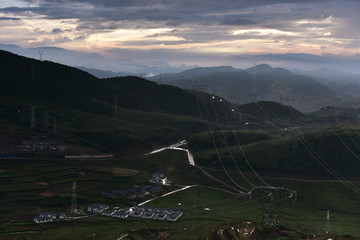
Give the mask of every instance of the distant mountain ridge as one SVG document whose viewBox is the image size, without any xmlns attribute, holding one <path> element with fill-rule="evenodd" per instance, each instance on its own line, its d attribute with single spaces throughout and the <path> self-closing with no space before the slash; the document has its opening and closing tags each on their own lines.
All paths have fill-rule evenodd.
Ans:
<svg viewBox="0 0 360 240">
<path fill-rule="evenodd" d="M 284 68 L 274 68 L 267 64 L 262 64 L 242 70 L 229 67 L 197 68 L 174 74 L 162 74 L 162 83 L 169 84 L 186 89 L 190 89 L 195 88 L 199 85 L 206 88 L 206 91 L 218 95 L 238 104 L 242 104 L 260 100 L 267 101 L 275 101 L 286 105 L 290 105 L 302 111 L 307 112 L 314 111 L 322 107 L 330 105 L 342 104 L 350 96 L 345 93 L 336 90 L 308 76 L 294 73 Z M 159 76 L 154 76 L 151 80 L 158 82 Z"/>
<path fill-rule="evenodd" d="M 153 81 L 164 84 L 170 84 L 173 82 L 181 80 L 198 78 L 199 77 L 210 74 L 214 73 L 223 72 L 234 72 L 241 71 L 241 69 L 237 69 L 230 66 L 220 66 L 216 67 L 202 67 L 190 69 L 179 73 L 167 73 L 148 78 L 149 80 Z"/>
<path fill-rule="evenodd" d="M 85 71 L 98 78 L 110 78 L 117 77 L 128 76 L 132 75 L 133 76 L 134 74 L 123 72 L 116 72 L 108 70 L 107 71 L 93 68 L 89 68 L 81 66 L 80 66 L 76 68 Z"/>
</svg>

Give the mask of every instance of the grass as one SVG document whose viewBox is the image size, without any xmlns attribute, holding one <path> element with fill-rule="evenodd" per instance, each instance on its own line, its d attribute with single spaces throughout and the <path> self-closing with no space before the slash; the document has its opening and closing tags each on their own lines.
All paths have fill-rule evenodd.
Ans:
<svg viewBox="0 0 360 240">
<path fill-rule="evenodd" d="M 259 223 L 262 217 L 259 203 L 248 199 L 240 199 L 233 195 L 217 190 L 207 188 L 202 186 L 222 187 L 217 183 L 213 182 L 200 173 L 197 169 L 188 165 L 185 153 L 177 151 L 166 151 L 153 155 L 148 155 L 135 158 L 125 158 L 121 159 L 81 161 L 74 160 L 38 160 L 38 164 L 17 160 L 10 162 L 1 160 L 2 168 L 8 171 L 0 174 L 0 179 L 6 179 L 0 192 L 2 209 L 0 213 L 0 239 L 115 239 L 125 234 L 129 234 L 130 239 L 201 239 L 205 238 L 216 239 L 216 233 L 222 229 L 232 235 L 231 228 L 249 221 L 253 227 L 260 228 Z M 129 198 L 120 198 L 115 200 L 105 199 L 99 196 L 99 191 L 107 191 L 113 188 L 127 187 L 133 184 L 147 184 L 148 175 L 154 171 L 163 171 L 173 182 L 189 185 L 197 184 L 201 185 L 169 196 L 152 201 L 147 205 L 157 207 L 166 207 L 184 212 L 184 216 L 176 223 L 130 218 L 125 220 L 100 217 L 93 217 L 71 222 L 40 224 L 33 223 L 32 218 L 41 211 L 48 210 L 58 211 L 69 209 L 71 201 L 71 191 L 72 181 L 77 181 L 77 192 L 79 205 L 86 206 L 94 202 L 104 202 L 114 206 L 130 206 Z M 359 223 L 360 215 L 359 196 L 339 183 L 333 182 L 305 182 L 288 180 L 288 187 L 298 191 L 298 199 L 296 205 L 291 205 L 289 201 L 284 203 L 281 218 L 284 227 L 291 229 L 297 234 L 304 231 L 302 225 L 310 225 L 321 229 L 325 229 L 326 211 L 330 209 L 331 223 L 331 232 L 340 235 L 360 236 Z M 222 170 L 209 171 L 215 176 L 231 183 Z M 231 171 L 231 176 L 238 184 L 246 185 L 240 175 Z M 283 185 L 283 180 L 266 179 L 273 185 Z M 43 192 L 55 193 L 55 197 L 41 196 Z M 122 176 L 113 175 L 114 168 L 120 170 Z M 19 232 L 36 231 L 36 233 L 9 234 Z M 255 182 L 256 178 L 249 176 L 249 180 Z M 48 184 L 36 184 L 43 181 Z"/>
</svg>

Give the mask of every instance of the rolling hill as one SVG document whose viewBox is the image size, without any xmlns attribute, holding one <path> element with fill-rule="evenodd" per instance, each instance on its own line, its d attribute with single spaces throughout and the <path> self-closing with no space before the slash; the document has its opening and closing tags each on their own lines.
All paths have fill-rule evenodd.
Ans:
<svg viewBox="0 0 360 240">
<path fill-rule="evenodd" d="M 0 74 L 2 85 L 0 92 L 0 106 L 1 120 L 8 122 L 28 131 L 27 136 L 34 135 L 52 135 L 51 131 L 44 129 L 45 116 L 51 126 L 56 116 L 59 131 L 67 134 L 69 141 L 82 142 L 82 138 L 91 143 L 118 153 L 124 153 L 128 154 L 150 150 L 154 146 L 176 141 L 191 133 L 206 130 L 205 121 L 199 117 L 199 109 L 203 108 L 203 104 L 199 104 L 202 100 L 197 98 L 194 94 L 172 86 L 159 85 L 153 82 L 136 77 L 123 77 L 104 79 L 99 79 L 79 69 L 47 61 L 40 61 L 16 55 L 0 50 L 0 61 L 3 68 Z M 36 130 L 29 129 L 32 105 L 36 107 Z M 215 105 L 216 110 L 230 109 L 229 105 L 225 103 Z M 117 110 L 114 106 L 114 96 L 117 96 Z M 7 139 L 9 135 L 3 135 L 2 139 Z M 8 124 L 1 127 L 6 129 Z"/>
</svg>

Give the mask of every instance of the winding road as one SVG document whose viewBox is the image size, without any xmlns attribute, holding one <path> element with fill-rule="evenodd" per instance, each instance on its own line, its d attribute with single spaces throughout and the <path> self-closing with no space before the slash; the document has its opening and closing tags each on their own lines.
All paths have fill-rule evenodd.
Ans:
<svg viewBox="0 0 360 240">
<path fill-rule="evenodd" d="M 187 149 L 179 147 L 187 144 L 186 140 L 183 140 L 179 142 L 172 145 L 155 150 L 146 155 L 158 153 L 165 150 L 176 150 L 183 151 L 187 152 L 187 156 L 188 158 L 189 164 L 196 167 L 200 170 L 207 176 L 212 179 L 233 190 L 238 194 L 245 196 L 247 196 L 247 194 L 246 192 L 232 186 L 217 178 L 213 176 L 204 169 L 201 167 L 196 165 L 192 153 Z"/>
<path fill-rule="evenodd" d="M 147 154 L 153 154 L 166 150 L 176 150 L 183 151 L 187 152 L 188 160 L 190 165 L 195 166 L 196 166 L 195 163 L 194 158 L 191 152 L 188 150 L 184 148 L 180 148 L 180 146 L 185 145 L 187 143 L 186 140 L 183 140 L 178 143 L 173 144 L 168 147 L 161 148 L 153 151 Z"/>
</svg>

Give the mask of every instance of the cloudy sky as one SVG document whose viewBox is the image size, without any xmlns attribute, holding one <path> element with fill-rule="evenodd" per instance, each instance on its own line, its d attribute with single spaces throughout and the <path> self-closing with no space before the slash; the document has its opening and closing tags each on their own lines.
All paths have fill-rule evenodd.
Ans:
<svg viewBox="0 0 360 240">
<path fill-rule="evenodd" d="M 239 66 L 266 61 L 279 65 L 291 62 L 321 62 L 343 61 L 354 68 L 360 61 L 360 1 L 356 0 L 0 0 L 0 44 L 12 44 L 25 48 L 57 47 L 77 52 L 88 53 L 105 59 L 116 60 L 119 66 L 124 62 L 128 65 L 153 65 L 174 67 L 228 65 Z M 112 70 L 123 70 L 112 66 L 107 66 Z M 106 65 L 100 67 L 106 70 Z"/>
</svg>

